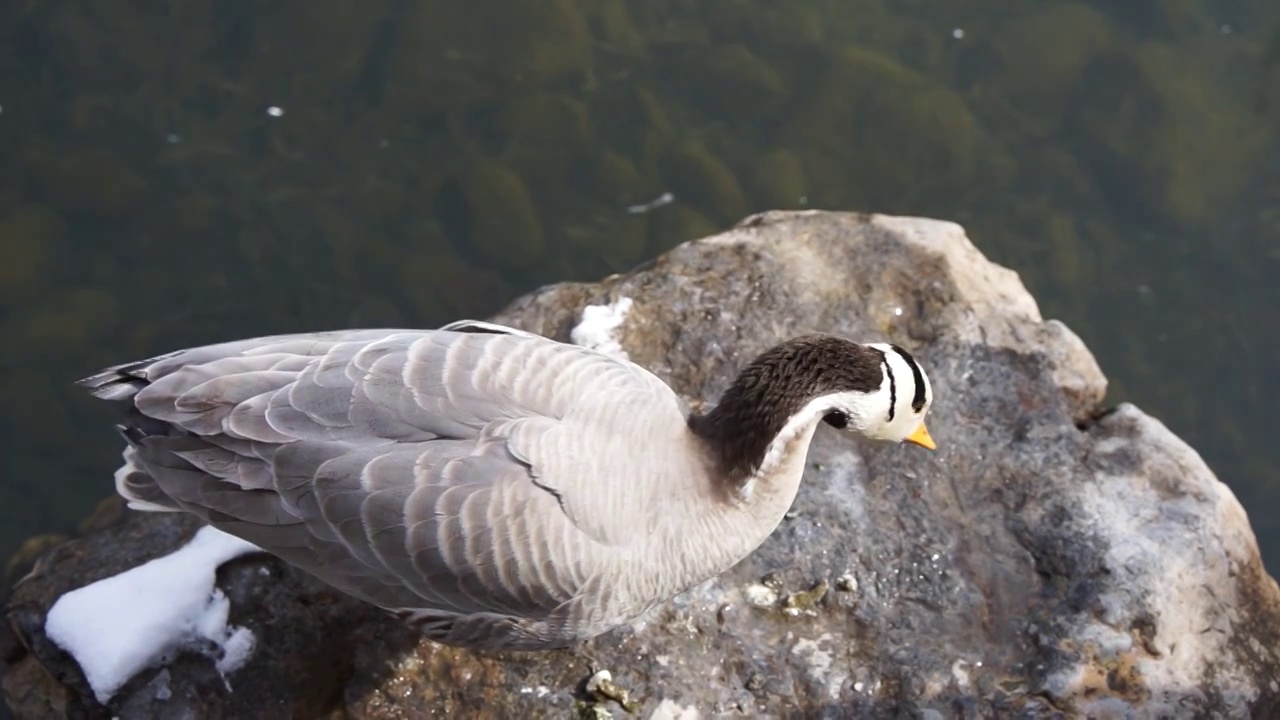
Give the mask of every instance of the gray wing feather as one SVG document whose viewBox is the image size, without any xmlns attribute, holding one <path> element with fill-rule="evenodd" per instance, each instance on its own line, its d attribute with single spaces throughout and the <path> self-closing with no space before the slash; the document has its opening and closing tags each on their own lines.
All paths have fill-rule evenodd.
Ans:
<svg viewBox="0 0 1280 720">
<path fill-rule="evenodd" d="M 638 413 L 679 409 L 670 389 L 648 373 L 589 351 L 485 323 L 453 323 L 454 331 L 370 330 L 261 338 L 199 348 L 110 369 L 81 383 L 101 398 L 130 399 L 141 418 L 168 424 L 168 433 L 147 432 L 136 444 L 136 463 L 155 483 L 148 489 L 134 471 L 123 491 L 190 511 L 345 590 L 386 608 L 422 608 L 424 623 L 443 623 L 439 632 L 468 633 L 500 627 L 517 634 L 532 631 L 496 617 L 551 618 L 573 600 L 630 539 L 626 493 L 596 493 L 596 485 L 624 471 L 630 455 L 618 444 Z M 453 615 L 475 617 L 451 629 Z"/>
</svg>

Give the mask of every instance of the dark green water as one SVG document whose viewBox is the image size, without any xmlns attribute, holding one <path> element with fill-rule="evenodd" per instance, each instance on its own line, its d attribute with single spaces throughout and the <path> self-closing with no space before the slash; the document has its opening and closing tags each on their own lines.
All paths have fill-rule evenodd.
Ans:
<svg viewBox="0 0 1280 720">
<path fill-rule="evenodd" d="M 36 533 L 67 532 L 108 492 L 120 448 L 105 410 L 72 390 L 70 381 L 105 364 L 230 337 L 347 326 L 430 326 L 462 316 L 483 316 L 543 282 L 600 277 L 765 208 L 817 207 L 934 216 L 960 221 L 987 255 L 1020 271 L 1047 316 L 1065 320 L 1092 348 L 1112 382 L 1112 400 L 1134 400 L 1193 444 L 1245 503 L 1273 572 L 1280 568 L 1280 489 L 1274 401 L 1280 384 L 1280 146 L 1280 8 L 1270 0 L 1080 2 L 793 0 L 540 0 L 129 3 L 12 1 L 0 4 L 0 313 L 4 342 L 0 406 L 5 468 L 0 484 L 0 560 Z M 625 211 L 666 192 L 677 201 L 645 215 Z"/>
</svg>

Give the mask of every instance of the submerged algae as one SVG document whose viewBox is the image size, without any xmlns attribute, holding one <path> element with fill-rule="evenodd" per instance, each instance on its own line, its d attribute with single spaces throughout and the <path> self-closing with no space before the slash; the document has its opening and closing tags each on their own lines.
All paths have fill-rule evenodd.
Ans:
<svg viewBox="0 0 1280 720">
<path fill-rule="evenodd" d="M 960 95 L 922 74 L 875 52 L 854 48 L 832 50 L 825 59 L 821 80 L 813 91 L 799 100 L 783 137 L 802 150 L 817 186 L 821 203 L 867 207 L 904 208 L 925 202 L 945 187 L 970 183 L 981 129 Z"/>
</svg>

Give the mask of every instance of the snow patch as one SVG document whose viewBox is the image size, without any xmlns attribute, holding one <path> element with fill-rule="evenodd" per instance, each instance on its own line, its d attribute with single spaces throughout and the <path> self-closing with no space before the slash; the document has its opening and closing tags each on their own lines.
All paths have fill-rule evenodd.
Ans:
<svg viewBox="0 0 1280 720">
<path fill-rule="evenodd" d="M 45 632 L 50 639 L 78 662 L 98 701 L 105 704 L 130 679 L 143 669 L 167 662 L 179 650 L 194 650 L 211 656 L 223 677 L 241 667 L 252 654 L 256 639 L 248 628 L 227 626 L 230 602 L 214 583 L 219 565 L 260 548 L 207 525 L 199 530 L 189 543 L 176 551 L 119 574 L 66 593 L 57 600 L 46 617 Z"/>
<path fill-rule="evenodd" d="M 622 297 L 612 303 L 604 305 L 589 305 L 583 308 L 580 322 L 570 333 L 571 342 L 607 355 L 628 359 L 628 356 L 614 336 L 614 331 L 621 326 L 633 303 L 632 298 Z"/>
</svg>

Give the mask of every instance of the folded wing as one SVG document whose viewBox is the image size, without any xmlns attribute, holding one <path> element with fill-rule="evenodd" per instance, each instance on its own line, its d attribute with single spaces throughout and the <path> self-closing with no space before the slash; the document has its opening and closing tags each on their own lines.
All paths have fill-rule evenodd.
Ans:
<svg viewBox="0 0 1280 720">
<path fill-rule="evenodd" d="M 634 478 L 609 476 L 636 472 L 636 458 L 623 439 L 680 416 L 670 388 L 645 371 L 586 350 L 486 324 L 456 324 L 448 331 L 371 330 L 262 338 L 199 348 L 112 369 L 81 382 L 97 396 L 131 403 L 122 429 L 132 470 L 118 475 L 121 492 L 141 504 L 190 511 L 356 596 L 389 608 L 424 608 L 438 616 L 480 614 L 551 619 L 636 536 L 639 529 L 627 507 L 631 493 L 600 493 L 600 482 L 638 485 Z"/>
</svg>

